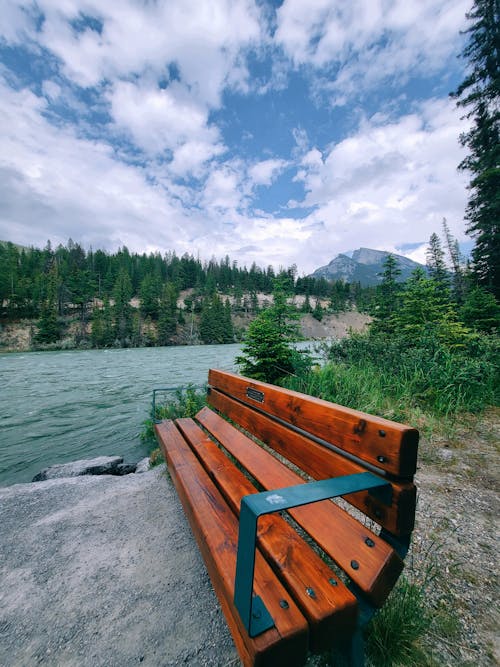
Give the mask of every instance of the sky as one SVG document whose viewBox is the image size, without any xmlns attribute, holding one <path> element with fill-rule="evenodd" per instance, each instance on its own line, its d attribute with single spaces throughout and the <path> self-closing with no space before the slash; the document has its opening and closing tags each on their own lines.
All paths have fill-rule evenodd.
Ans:
<svg viewBox="0 0 500 667">
<path fill-rule="evenodd" d="M 84 247 L 114 252 L 125 245 L 131 252 L 187 253 L 203 260 L 228 256 L 240 266 L 288 267 L 296 263 L 299 276 L 308 273 L 339 255 L 363 247 L 398 252 L 423 263 L 430 234 L 441 232 L 443 217 L 460 243 L 466 243 L 464 212 L 467 200 L 468 174 L 456 170 L 465 153 L 458 136 L 468 128 L 450 95 L 464 77 L 466 63 L 460 58 L 471 0 L 119 0 L 0 0 L 0 239 L 27 246 L 44 247 L 49 239 L 54 247 L 71 239 Z"/>
</svg>

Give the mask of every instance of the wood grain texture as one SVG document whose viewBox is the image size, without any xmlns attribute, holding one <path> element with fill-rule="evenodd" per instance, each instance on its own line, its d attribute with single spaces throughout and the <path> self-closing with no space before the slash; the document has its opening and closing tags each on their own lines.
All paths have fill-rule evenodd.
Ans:
<svg viewBox="0 0 500 667">
<path fill-rule="evenodd" d="M 303 616 L 263 557 L 257 551 L 254 590 L 262 598 L 275 622 L 275 627 L 252 639 L 248 635 L 233 604 L 238 521 L 173 422 L 166 421 L 155 425 L 156 435 L 165 456 L 170 473 L 199 546 L 240 656 L 245 667 L 299 666 L 305 662 L 308 643 L 308 626 Z M 286 599 L 289 605 L 286 610 L 279 605 L 281 599 Z"/>
<path fill-rule="evenodd" d="M 357 603 L 355 597 L 324 562 L 284 519 L 275 514 L 259 518 L 258 544 L 265 557 L 279 576 L 308 620 L 310 631 L 310 649 L 314 652 L 321 652 L 330 648 L 334 637 L 341 637 L 354 632 L 357 614 Z M 191 419 L 178 419 L 176 424 L 208 473 L 222 493 L 233 511 L 239 515 L 241 497 L 257 492 L 255 488 L 227 457 Z M 333 578 L 335 585 L 330 582 Z"/>
<path fill-rule="evenodd" d="M 380 606 L 392 589 L 403 567 L 403 562 L 392 547 L 335 504 L 328 500 L 289 510 L 290 515 L 347 574 L 365 594 L 374 605 Z M 195 417 L 255 479 L 264 489 L 271 490 L 304 483 L 303 479 L 218 415 L 208 408 L 203 408 Z"/>
<path fill-rule="evenodd" d="M 288 460 L 315 479 L 323 479 L 362 472 L 365 470 L 362 466 L 316 443 L 305 436 L 289 430 L 286 426 L 273 421 L 270 417 L 256 412 L 249 406 L 244 405 L 217 390 L 212 390 L 209 397 L 210 405 L 234 421 Z M 367 492 L 361 492 L 344 497 L 349 502 L 396 536 L 409 535 L 414 528 L 416 501 L 416 486 L 411 482 L 392 482 L 393 492 L 392 504 L 388 506 Z"/>
<path fill-rule="evenodd" d="M 407 479 L 412 479 L 416 469 L 418 433 L 416 429 L 303 394 L 239 376 L 229 372 L 210 369 L 209 374 L 209 386 L 228 394 L 247 404 L 252 405 L 271 415 L 276 416 L 316 436 L 393 475 Z M 249 389 L 264 394 L 263 403 L 246 396 Z"/>
</svg>

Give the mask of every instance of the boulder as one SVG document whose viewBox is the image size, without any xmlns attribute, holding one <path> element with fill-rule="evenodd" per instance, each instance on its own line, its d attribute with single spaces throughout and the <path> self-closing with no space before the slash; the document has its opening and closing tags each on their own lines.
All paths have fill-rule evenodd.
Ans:
<svg viewBox="0 0 500 667">
<path fill-rule="evenodd" d="M 117 475 L 128 474 L 119 471 L 119 467 L 123 462 L 123 457 L 117 456 L 103 456 L 92 459 L 75 461 L 63 464 L 57 464 L 44 469 L 33 477 L 32 481 L 35 482 L 58 478 L 74 477 L 84 475 Z"/>
<path fill-rule="evenodd" d="M 145 457 L 138 462 L 136 466 L 135 473 L 142 473 L 147 472 L 150 468 L 150 461 L 149 457 Z"/>
<path fill-rule="evenodd" d="M 137 465 L 133 463 L 122 463 L 117 466 L 116 471 L 115 473 L 110 473 L 112 474 L 123 475 L 127 475 L 135 472 L 136 470 Z"/>
</svg>

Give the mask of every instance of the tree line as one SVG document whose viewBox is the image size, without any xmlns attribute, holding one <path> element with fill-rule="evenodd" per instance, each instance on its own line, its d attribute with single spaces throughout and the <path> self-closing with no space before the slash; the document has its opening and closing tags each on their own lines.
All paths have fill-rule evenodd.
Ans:
<svg viewBox="0 0 500 667">
<path fill-rule="evenodd" d="M 372 297 L 372 289 L 338 281 L 331 283 L 322 278 L 297 277 L 297 267 L 282 268 L 276 273 L 272 266 L 263 269 L 253 263 L 250 268 L 240 266 L 228 257 L 203 262 L 189 254 L 178 257 L 175 252 L 143 254 L 131 253 L 125 246 L 114 253 L 91 249 L 87 251 L 72 239 L 54 249 L 49 241 L 44 249 L 19 247 L 11 243 L 0 243 L 0 297 L 1 317 L 4 322 L 28 319 L 34 322 L 32 340 L 35 346 L 51 345 L 59 341 L 67 329 L 68 322 L 73 321 L 73 335 L 77 345 L 94 347 L 164 345 L 182 342 L 225 343 L 234 341 L 236 333 L 232 321 L 236 314 L 255 316 L 260 310 L 258 294 L 271 294 L 276 279 L 282 281 L 291 295 L 299 294 L 306 295 L 301 310 L 321 320 L 324 313 L 323 302 L 332 313 L 356 306 L 363 311 Z M 179 328 L 185 337 L 179 341 Z"/>
</svg>

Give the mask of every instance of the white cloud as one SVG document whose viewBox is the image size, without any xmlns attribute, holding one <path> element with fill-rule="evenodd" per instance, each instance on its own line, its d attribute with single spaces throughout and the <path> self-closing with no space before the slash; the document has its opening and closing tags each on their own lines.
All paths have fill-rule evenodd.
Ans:
<svg viewBox="0 0 500 667">
<path fill-rule="evenodd" d="M 173 160 L 168 166 L 169 172 L 175 176 L 183 177 L 191 175 L 196 178 L 200 178 L 205 174 L 207 165 L 213 158 L 219 156 L 225 152 L 225 147 L 220 143 L 212 143 L 202 140 L 188 140 L 178 148 L 174 149 Z"/>
<path fill-rule="evenodd" d="M 295 153 L 298 154 L 304 153 L 308 150 L 309 144 L 309 139 L 306 130 L 300 127 L 298 128 L 292 128 L 292 135 L 296 144 Z"/>
<path fill-rule="evenodd" d="M 243 174 L 238 165 L 228 163 L 218 168 L 212 169 L 207 179 L 202 197 L 203 204 L 212 214 L 223 213 L 227 213 L 234 216 L 242 206 L 243 200 L 243 195 L 241 183 Z"/>
<path fill-rule="evenodd" d="M 73 130 L 52 127 L 42 116 L 45 106 L 44 100 L 25 90 L 16 92 L 0 84 L 0 113 L 5 122 L 0 139 L 0 166 L 3 176 L 1 180 L 0 238 L 13 239 L 22 244 L 44 245 L 49 236 L 54 243 L 65 243 L 69 237 L 94 246 L 115 249 L 123 242 L 140 251 L 148 244 L 166 248 L 189 247 L 188 225 L 181 207 L 166 195 L 163 189 L 149 183 L 143 170 L 125 164 L 115 159 L 112 148 L 105 144 L 78 138 Z"/>
<path fill-rule="evenodd" d="M 269 186 L 278 177 L 282 170 L 286 167 L 287 163 L 284 159 L 268 159 L 259 162 L 250 167 L 248 171 L 249 176 L 254 185 L 260 185 Z"/>
<path fill-rule="evenodd" d="M 5 86 L 0 87 L 0 112 L 6 123 L 0 139 L 0 164 L 2 178 L 0 238 L 11 238 L 19 243 L 43 245 L 49 236 L 54 243 L 66 242 L 69 236 L 87 245 L 112 249 L 124 243 L 136 251 L 159 249 L 221 257 L 227 253 L 242 264 L 254 261 L 261 265 L 297 263 L 301 272 L 308 272 L 327 262 L 338 253 L 361 246 L 390 249 L 404 242 L 425 243 L 433 231 L 440 231 L 442 217 L 446 217 L 453 233 L 463 240 L 464 181 L 456 175 L 456 167 L 463 154 L 456 138 L 463 127 L 450 101 L 425 102 L 415 113 L 393 122 L 366 120 L 355 134 L 322 153 L 315 148 L 304 154 L 298 175 L 307 191 L 302 205 L 313 206 L 315 211 L 301 219 L 249 215 L 252 182 L 247 175 L 247 166 L 242 160 L 231 160 L 212 167 L 201 191 L 171 181 L 167 167 L 154 162 L 148 170 L 121 163 L 109 145 L 79 138 L 73 130 L 52 127 L 43 116 L 47 102 L 27 90 L 16 92 Z M 263 180 L 279 165 L 266 161 L 253 165 L 255 178 Z M 180 170 L 189 153 L 204 149 L 186 143 L 179 147 L 175 160 Z"/>
<path fill-rule="evenodd" d="M 122 0 L 118 3 L 104 3 L 100 0 L 38 0 L 37 6 L 44 17 L 41 31 L 37 34 L 34 21 L 29 22 L 18 6 L 24 4 L 21 0 L 16 3 L 10 1 L 8 7 L 14 26 L 1 28 L 1 33 L 11 44 L 29 37 L 45 46 L 61 60 L 64 74 L 80 86 L 93 87 L 104 81 L 152 71 L 158 76 L 164 75 L 166 65 L 175 64 L 194 98 L 204 104 L 218 107 L 221 93 L 227 80 L 238 86 L 248 74 L 238 59 L 240 50 L 261 40 L 260 14 L 254 3 L 249 0 L 166 0 L 145 4 L 131 0 Z M 94 18 L 102 24 L 101 32 L 88 26 L 83 30 L 76 30 L 73 23 L 83 16 Z"/>
<path fill-rule="evenodd" d="M 302 0 L 286 0 L 277 12 L 278 22 L 276 41 L 281 44 L 285 52 L 296 65 L 311 65 L 317 69 L 333 65 L 337 68 L 336 73 L 318 79 L 316 90 L 331 91 L 336 104 L 345 105 L 350 97 L 372 89 L 390 77 L 430 73 L 442 69 L 444 61 L 455 57 L 461 39 L 459 33 L 464 27 L 464 17 L 470 6 L 470 0 L 420 0 L 414 3 L 403 0 L 370 0 L 342 0 L 336 3 L 329 0 L 311 0 L 305 4 Z"/>
<path fill-rule="evenodd" d="M 174 81 L 167 89 L 161 89 L 146 82 L 137 83 L 117 81 L 109 95 L 112 116 L 117 126 L 130 134 L 137 146 L 151 154 L 161 153 L 167 149 L 174 150 L 188 141 L 202 141 L 206 144 L 214 144 L 214 153 L 218 152 L 215 145 L 219 142 L 219 133 L 216 127 L 208 125 L 208 110 L 194 101 L 184 86 Z"/>
<path fill-rule="evenodd" d="M 426 242 L 413 250 L 409 252 L 405 252 L 404 255 L 410 259 L 421 264 L 425 265 L 427 260 L 427 256 L 428 242 Z M 401 255 L 401 251 L 394 251 Z M 438 233 L 438 231 L 435 232 Z"/>
<path fill-rule="evenodd" d="M 426 242 L 432 233 L 440 231 L 442 218 L 447 217 L 452 232 L 460 240 L 464 240 L 463 215 L 466 197 L 465 185 L 466 177 L 457 175 L 456 167 L 464 155 L 457 139 L 464 126 L 452 102 L 445 100 L 432 100 L 421 105 L 415 113 L 385 124 L 369 121 L 362 123 L 357 133 L 333 146 L 320 162 L 319 152 L 312 151 L 305 156 L 298 174 L 306 190 L 304 204 L 316 208 L 307 218 L 312 222 L 324 222 L 325 231 L 314 235 L 302 249 L 305 255 L 315 255 L 313 266 L 325 263 L 340 251 L 345 251 L 361 246 L 388 249 L 402 242 L 411 243 Z"/>
<path fill-rule="evenodd" d="M 57 100 L 61 95 L 62 91 L 60 86 L 56 82 L 49 80 L 45 80 L 42 85 L 42 91 L 45 96 L 50 100 Z"/>
<path fill-rule="evenodd" d="M 172 158 L 171 173 L 181 176 L 201 176 L 205 164 L 225 150 L 219 131 L 209 120 L 209 110 L 220 107 L 222 91 L 227 88 L 248 90 L 248 73 L 242 51 L 261 40 L 260 12 L 252 0 L 169 0 L 145 4 L 131 0 L 118 3 L 103 3 L 99 0 L 41 0 L 37 3 L 38 13 L 26 2 L 9 0 L 8 11 L 13 25 L 0 30 L 7 43 L 42 45 L 59 59 L 61 72 L 78 86 L 87 87 L 105 86 L 102 101 L 107 102 L 117 130 L 123 133 L 151 157 L 157 155 Z M 42 87 L 44 92 L 51 101 L 62 93 L 58 84 L 47 79 Z M 62 96 L 74 106 L 66 91 Z M 37 29 L 37 21 L 42 15 L 44 20 Z"/>
</svg>

